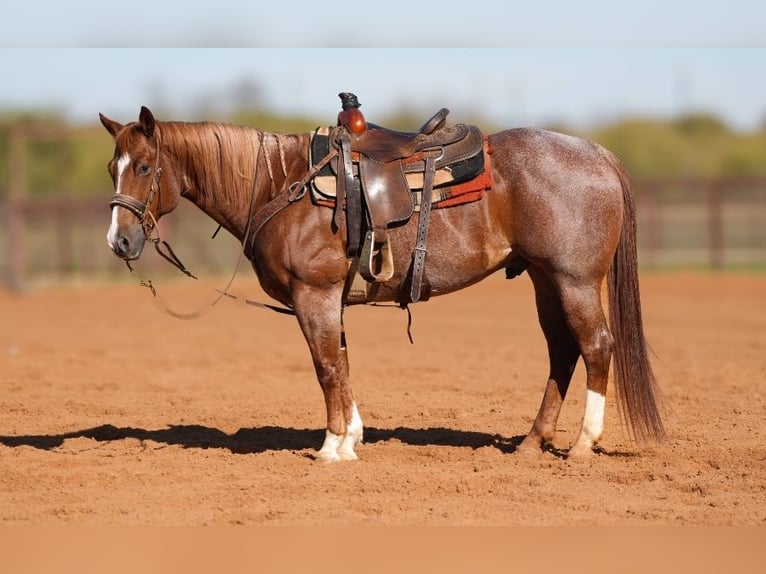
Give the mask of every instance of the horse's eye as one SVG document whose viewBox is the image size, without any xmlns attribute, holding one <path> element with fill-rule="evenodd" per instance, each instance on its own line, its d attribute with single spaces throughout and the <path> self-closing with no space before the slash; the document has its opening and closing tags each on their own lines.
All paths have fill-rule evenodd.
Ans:
<svg viewBox="0 0 766 574">
<path fill-rule="evenodd" d="M 138 166 L 137 171 L 138 175 L 141 176 L 145 176 L 149 175 L 151 171 L 151 167 L 147 164 L 143 164 Z"/>
</svg>

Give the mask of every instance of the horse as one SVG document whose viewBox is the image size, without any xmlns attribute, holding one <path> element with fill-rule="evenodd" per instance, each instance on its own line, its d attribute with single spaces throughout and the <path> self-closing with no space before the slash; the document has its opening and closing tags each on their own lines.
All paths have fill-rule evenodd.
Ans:
<svg viewBox="0 0 766 574">
<path fill-rule="evenodd" d="M 538 453 L 551 449 L 558 418 L 577 362 L 582 357 L 586 371 L 586 394 L 580 432 L 564 456 L 585 460 L 601 450 L 598 444 L 603 435 L 607 387 L 612 357 L 618 409 L 631 439 L 640 445 L 661 443 L 666 437 L 659 392 L 648 356 L 642 318 L 637 264 L 636 215 L 629 174 L 615 155 L 593 141 L 537 128 L 519 127 L 484 136 L 491 154 L 491 185 L 480 200 L 456 207 L 431 210 L 426 273 L 434 297 L 464 289 L 505 268 L 508 278 L 526 272 L 533 283 L 539 322 L 548 346 L 549 372 L 541 404 L 531 428 L 513 452 Z M 326 436 L 315 458 L 326 462 L 357 460 L 356 446 L 363 440 L 363 424 L 352 389 L 343 319 L 350 266 L 344 231 L 333 225 L 333 210 L 317 205 L 301 190 L 309 176 L 309 134 L 280 134 L 227 123 L 158 121 L 147 107 L 141 107 L 138 120 L 122 124 L 99 113 L 100 121 L 114 140 L 114 155 L 107 165 L 115 190 L 106 242 L 116 256 L 128 262 L 138 259 L 158 220 L 174 210 L 181 198 L 189 200 L 240 241 L 265 293 L 293 311 L 309 349 L 326 408 Z M 412 220 L 389 230 L 395 272 L 391 279 L 378 285 L 362 303 L 397 302 L 417 237 L 417 224 Z M 607 283 L 609 320 L 602 304 L 602 284 Z"/>
</svg>

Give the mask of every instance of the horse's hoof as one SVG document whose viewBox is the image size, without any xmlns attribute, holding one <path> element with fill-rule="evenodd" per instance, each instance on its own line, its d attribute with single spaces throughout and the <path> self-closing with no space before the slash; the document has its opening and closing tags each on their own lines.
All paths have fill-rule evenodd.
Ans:
<svg viewBox="0 0 766 574">
<path fill-rule="evenodd" d="M 540 457 L 543 453 L 541 446 L 533 444 L 526 444 L 522 442 L 516 449 L 514 452 L 515 455 L 527 458 L 533 458 Z"/>
<path fill-rule="evenodd" d="M 536 433 L 532 432 L 524 438 L 514 452 L 519 455 L 525 457 L 537 457 L 543 454 L 543 447 L 546 443 L 545 439 Z"/>
<path fill-rule="evenodd" d="M 328 464 L 338 462 L 342 460 L 342 459 L 338 452 L 332 451 L 320 451 L 316 454 L 316 461 Z"/>
<path fill-rule="evenodd" d="M 338 450 L 338 460 L 343 461 L 354 461 L 358 460 L 358 455 L 352 450 Z"/>
<path fill-rule="evenodd" d="M 595 455 L 595 453 L 592 446 L 574 445 L 569 451 L 567 455 L 567 460 L 578 462 L 591 460 Z"/>
</svg>

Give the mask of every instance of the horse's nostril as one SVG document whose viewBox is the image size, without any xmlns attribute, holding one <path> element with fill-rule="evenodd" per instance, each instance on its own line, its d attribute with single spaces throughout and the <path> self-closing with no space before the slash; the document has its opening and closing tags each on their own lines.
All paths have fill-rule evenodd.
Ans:
<svg viewBox="0 0 766 574">
<path fill-rule="evenodd" d="M 117 247 L 120 253 L 124 255 L 128 253 L 130 249 L 130 242 L 128 238 L 124 235 L 120 235 L 117 242 Z"/>
</svg>

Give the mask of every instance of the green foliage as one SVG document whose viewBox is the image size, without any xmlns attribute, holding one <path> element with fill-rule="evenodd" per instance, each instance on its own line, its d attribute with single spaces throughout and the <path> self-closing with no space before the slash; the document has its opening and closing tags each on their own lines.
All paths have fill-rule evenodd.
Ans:
<svg viewBox="0 0 766 574">
<path fill-rule="evenodd" d="M 280 133 L 301 133 L 310 131 L 320 126 L 335 124 L 336 119 L 335 117 L 318 120 L 302 117 L 290 117 L 276 116 L 264 111 L 253 111 L 243 110 L 234 113 L 228 120 L 231 123 L 249 126 L 264 131 Z"/>
<path fill-rule="evenodd" d="M 692 114 L 670 121 L 664 121 L 656 119 L 626 119 L 595 131 L 591 137 L 612 151 L 623 160 L 634 178 L 647 178 L 689 176 L 706 177 L 766 175 L 766 133 L 743 134 L 731 131 L 718 117 L 707 114 Z"/>
<path fill-rule="evenodd" d="M 616 154 L 624 163 L 634 177 L 658 176 L 663 177 L 681 173 L 684 169 L 684 145 L 682 136 L 669 124 L 651 120 L 629 119 L 594 132 L 590 137 Z"/>
<path fill-rule="evenodd" d="M 709 177 L 755 175 L 766 175 L 766 128 L 749 134 L 732 131 L 722 120 L 711 114 L 695 113 L 667 120 L 654 118 L 626 118 L 583 134 L 609 149 L 622 159 L 635 179 L 686 176 Z M 7 193 L 9 177 L 9 141 L 11 128 L 20 126 L 27 130 L 27 188 L 31 196 L 62 194 L 83 195 L 108 194 L 112 186 L 105 167 L 112 153 L 112 140 L 99 124 L 80 127 L 68 126 L 54 113 L 41 112 L 0 116 L 0 198 Z M 230 122 L 282 133 L 298 133 L 308 131 L 320 125 L 333 125 L 336 118 L 281 117 L 262 110 L 243 109 L 224 119 Z M 427 119 L 428 113 L 403 109 L 391 117 L 373 119 L 377 123 L 407 131 L 415 130 Z M 460 121 L 477 124 L 488 131 L 496 131 L 501 128 L 480 117 L 470 118 L 463 116 Z M 574 133 L 559 125 L 558 131 Z"/>
<path fill-rule="evenodd" d="M 717 159 L 717 174 L 728 176 L 751 175 L 766 175 L 766 131 L 761 133 L 738 137 L 732 139 Z"/>
<path fill-rule="evenodd" d="M 108 197 L 112 192 L 112 182 L 106 168 L 107 163 L 112 156 L 113 148 L 112 138 L 100 124 L 96 127 L 83 128 L 73 133 L 70 143 L 72 153 L 71 161 L 68 165 L 67 172 L 67 188 L 70 193 L 77 195 L 86 195 L 103 194 Z"/>
<path fill-rule="evenodd" d="M 695 138 L 718 138 L 727 136 L 729 133 L 728 127 L 718 118 L 708 114 L 698 113 L 685 115 L 671 123 L 676 131 L 685 136 Z"/>
</svg>

